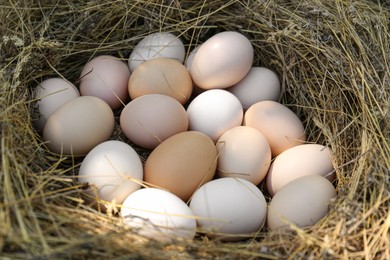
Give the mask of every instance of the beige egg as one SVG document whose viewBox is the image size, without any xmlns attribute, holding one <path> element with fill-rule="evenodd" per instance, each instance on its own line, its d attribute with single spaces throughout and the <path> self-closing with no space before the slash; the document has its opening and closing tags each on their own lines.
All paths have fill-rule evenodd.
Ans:
<svg viewBox="0 0 390 260">
<path fill-rule="evenodd" d="M 34 90 L 33 95 L 34 99 L 38 99 L 35 105 L 36 110 L 33 114 L 33 122 L 34 126 L 39 133 L 42 132 L 48 118 L 60 107 L 69 101 L 75 98 L 80 96 L 78 89 L 70 82 L 62 78 L 50 78 L 41 82 Z"/>
<path fill-rule="evenodd" d="M 237 126 L 226 131 L 219 139 L 216 145 L 219 154 L 218 158 L 217 173 L 219 177 L 238 177 L 249 181 L 256 185 L 257 185 L 264 179 L 271 164 L 271 149 L 265 137 L 257 130 L 253 128 L 245 126 Z"/>
<path fill-rule="evenodd" d="M 306 140 L 305 131 L 303 124 L 294 112 L 285 106 L 275 101 L 260 101 L 251 106 L 244 114 L 244 125 L 252 127 L 260 131 L 266 138 L 271 148 L 273 158 L 289 148 L 305 143 L 303 142 Z"/>
<path fill-rule="evenodd" d="M 251 43 L 247 37 L 240 33 L 232 31 L 226 31 L 214 35 L 201 45 L 194 56 L 190 66 L 190 72 L 195 84 L 204 89 L 226 88 L 232 86 L 244 78 L 249 71 L 252 65 L 254 54 L 253 48 Z"/>
<path fill-rule="evenodd" d="M 136 68 L 130 77 L 128 84 L 128 91 L 132 99 L 148 94 L 162 94 L 170 96 L 178 100 L 181 104 L 185 104 L 190 98 L 192 91 L 192 81 L 189 73 L 185 66 L 176 60 L 167 58 L 156 58 L 144 62 Z"/>
<path fill-rule="evenodd" d="M 232 87 L 228 88 L 227 90 L 234 94 L 240 101 L 244 109 L 248 109 L 252 105 L 260 101 L 269 100 L 278 101 L 281 89 L 279 78 L 275 72 L 267 68 L 263 67 L 252 67 L 246 76 L 239 82 Z"/>
<path fill-rule="evenodd" d="M 169 96 L 158 94 L 148 94 L 139 97 L 131 101 L 122 111 L 120 118 L 120 126 L 124 133 L 131 141 L 140 146 L 149 149 L 154 149 L 159 144 L 171 136 L 178 133 L 186 131 L 188 127 L 188 114 L 182 105 L 175 99 Z"/>
<path fill-rule="evenodd" d="M 276 193 L 272 199 L 268 208 L 267 223 L 269 230 L 275 230 L 279 228 L 288 228 L 290 224 L 294 224 L 300 227 L 304 227 L 314 225 L 328 213 L 331 199 L 335 197 L 336 193 L 335 189 L 329 180 L 319 175 L 309 175 L 297 179 L 289 183 Z"/>
<path fill-rule="evenodd" d="M 93 148 L 100 143 L 109 139 L 113 131 L 114 125 L 114 115 L 112 110 L 107 103 L 99 98 L 90 96 L 82 96 L 71 100 L 62 106 L 50 116 L 45 126 L 43 133 L 43 138 L 48 148 L 55 153 L 64 155 L 81 156 L 85 155 Z"/>
<path fill-rule="evenodd" d="M 203 184 L 211 180 L 214 176 L 217 164 L 217 150 L 212 140 L 205 134 L 195 131 L 187 131 L 175 135 L 167 139 L 154 149 L 147 159 L 144 168 L 144 178 L 145 182 L 160 188 L 165 189 L 179 197 L 186 202 L 198 188 Z"/>
<path fill-rule="evenodd" d="M 123 142 L 115 140 L 110 140 L 99 144 L 92 149 L 85 157 L 81 164 L 78 175 L 78 183 L 88 183 L 88 188 L 82 191 L 90 196 L 90 200 L 94 202 L 100 201 L 103 205 L 100 205 L 102 210 L 106 210 L 106 205 L 112 203 L 120 204 L 133 192 L 139 189 L 143 180 L 143 166 L 140 158 L 134 149 L 129 145 Z"/>
<path fill-rule="evenodd" d="M 113 56 L 105 55 L 96 57 L 87 63 L 86 63 L 81 72 L 80 77 L 80 91 L 82 96 L 96 96 L 107 102 L 112 109 L 118 108 L 126 102 L 129 96 L 127 89 L 127 86 L 130 75 L 129 67 L 119 59 Z"/>
<path fill-rule="evenodd" d="M 278 155 L 272 163 L 267 175 L 266 182 L 268 191 L 272 196 L 290 182 L 298 178 L 309 175 L 320 175 L 325 177 L 332 181 L 335 179 L 335 175 L 330 151 L 327 147 L 317 144 L 304 144 L 290 148 Z"/>
</svg>

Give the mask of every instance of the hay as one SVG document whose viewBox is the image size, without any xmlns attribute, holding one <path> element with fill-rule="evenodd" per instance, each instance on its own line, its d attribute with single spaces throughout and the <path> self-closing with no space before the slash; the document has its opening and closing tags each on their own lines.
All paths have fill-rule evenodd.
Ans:
<svg viewBox="0 0 390 260">
<path fill-rule="evenodd" d="M 221 1 L 102 1 L 12 1 L 0 4 L 0 119 L 1 141 L 0 204 L 0 253 L 5 258 L 126 258 L 171 259 L 278 258 L 364 258 L 390 259 L 389 214 L 390 202 L 389 95 L 390 49 L 389 24 L 390 10 L 388 4 L 371 1 L 322 1 L 318 0 L 250 1 L 241 0 Z M 31 103 L 31 90 L 43 79 L 54 76 L 62 76 L 76 83 L 83 64 L 96 54 L 112 54 L 126 59 L 137 42 L 147 34 L 160 30 L 172 32 L 181 37 L 189 50 L 217 32 L 227 30 L 240 31 L 250 38 L 255 48 L 255 65 L 262 65 L 279 72 L 283 87 L 283 102 L 296 112 L 306 125 L 309 141 L 328 145 L 332 150 L 336 167 L 338 196 L 325 219 L 313 227 L 287 232 L 268 232 L 264 228 L 255 239 L 238 243 L 223 243 L 200 237 L 192 241 L 184 241 L 167 244 L 143 240 L 119 223 L 116 216 L 102 214 L 83 204 L 80 188 L 74 181 L 79 162 L 53 156 L 45 149 L 40 138 L 32 129 L 30 121 Z"/>
</svg>

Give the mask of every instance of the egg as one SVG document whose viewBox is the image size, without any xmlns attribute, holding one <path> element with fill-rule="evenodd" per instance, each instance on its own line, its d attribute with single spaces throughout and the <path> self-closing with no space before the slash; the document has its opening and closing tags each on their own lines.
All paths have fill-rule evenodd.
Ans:
<svg viewBox="0 0 390 260">
<path fill-rule="evenodd" d="M 62 106 L 53 113 L 48 119 L 43 131 L 43 139 L 50 150 L 55 153 L 70 156 L 83 156 L 100 143 L 109 139 L 113 131 L 114 125 L 114 115 L 112 110 L 108 104 L 99 98 L 91 96 L 82 96 L 73 99 Z"/>
<path fill-rule="evenodd" d="M 240 126 L 242 124 L 243 114 L 243 109 L 239 100 L 231 93 L 225 90 L 217 89 L 212 89 L 204 92 L 195 97 L 190 103 L 187 109 L 187 111 L 189 118 L 189 129 L 202 132 L 208 135 L 215 143 L 225 131 L 236 126 Z"/>
<path fill-rule="evenodd" d="M 216 237 L 222 240 L 239 240 L 244 238 L 253 237 L 264 225 L 267 213 L 267 205 L 264 197 L 262 193 L 255 185 L 250 182 L 240 178 L 227 177 L 210 181 L 199 188 L 194 194 L 190 203 L 190 208 L 197 219 L 197 223 L 200 230 L 211 237 Z"/>
<path fill-rule="evenodd" d="M 253 105 L 245 112 L 244 119 L 244 125 L 257 129 L 266 137 L 271 148 L 272 156 L 274 157 L 286 150 L 290 148 L 304 143 L 306 139 L 305 130 L 303 124 L 295 113 L 283 105 L 274 101 L 267 100 L 258 102 Z"/>
<path fill-rule="evenodd" d="M 128 196 L 123 203 L 120 214 L 125 224 L 126 224 L 143 236 L 150 239 L 154 239 L 160 241 L 167 242 L 179 239 L 184 239 L 186 240 L 193 239 L 196 233 L 196 221 L 190 208 L 179 198 L 173 194 L 164 190 L 153 188 L 143 188 L 145 189 L 137 190 Z"/>
<path fill-rule="evenodd" d="M 181 104 L 185 104 L 190 98 L 192 91 L 192 82 L 190 74 L 184 65 L 175 60 L 166 58 L 158 58 L 149 60 L 140 65 L 131 75 L 128 84 L 128 91 L 131 98 L 134 99 L 143 95 L 150 94 L 162 94 L 170 96 L 178 100 Z"/>
<path fill-rule="evenodd" d="M 273 162 L 268 172 L 266 180 L 267 188 L 268 191 L 272 196 L 290 182 L 298 178 L 309 175 L 320 175 L 326 177 L 332 182 L 335 178 L 335 177 L 330 150 L 325 146 L 317 144 L 303 144 L 288 149 L 277 156 Z"/>
<path fill-rule="evenodd" d="M 134 48 L 130 55 L 128 62 L 129 67 L 132 72 L 140 65 L 144 62 L 151 59 L 158 58 L 169 58 L 177 60 L 179 63 L 183 63 L 185 55 L 185 50 L 183 42 L 176 36 L 174 34 L 166 32 L 157 32 L 149 35 L 143 38 Z"/>
<path fill-rule="evenodd" d="M 189 71 L 191 68 L 191 67 L 194 57 L 201 45 L 199 45 L 195 47 L 189 54 L 186 60 L 185 59 L 185 64 L 184 64 Z"/>
<path fill-rule="evenodd" d="M 248 109 L 252 105 L 260 101 L 269 100 L 278 101 L 280 93 L 280 82 L 278 77 L 276 73 L 269 69 L 264 67 L 252 67 L 247 75 L 240 81 L 232 87 L 228 88 L 227 90 L 234 94 L 241 102 L 244 109 Z"/>
<path fill-rule="evenodd" d="M 130 72 L 126 64 L 116 57 L 108 55 L 102 55 L 94 58 L 84 65 L 80 75 L 80 86 L 79 86 L 81 95 L 86 96 L 95 96 L 100 98 L 106 102 L 113 109 L 119 108 L 121 106 L 126 102 L 129 96 L 127 89 L 128 80 L 130 76 Z"/>
<path fill-rule="evenodd" d="M 120 125 L 123 132 L 131 141 L 140 146 L 149 149 L 154 149 L 156 146 L 169 137 L 180 132 L 186 131 L 188 127 L 188 115 L 182 105 L 175 99 L 169 96 L 158 94 L 148 94 L 137 98 L 128 103 L 121 113 L 120 118 Z"/>
<path fill-rule="evenodd" d="M 265 137 L 257 130 L 253 128 L 245 126 L 237 126 L 226 131 L 219 139 L 216 145 L 218 152 L 218 156 L 217 173 L 219 177 L 239 177 L 247 180 L 257 185 L 264 179 L 271 164 L 271 149 Z"/>
<path fill-rule="evenodd" d="M 254 51 L 251 43 L 247 37 L 240 33 L 232 31 L 227 31 L 216 34 L 203 43 L 194 56 L 191 66 L 190 73 L 196 85 L 204 89 L 226 88 L 232 86 L 244 78 L 249 71 L 252 65 L 254 55 Z"/>
<path fill-rule="evenodd" d="M 143 180 L 143 166 L 140 158 L 134 149 L 129 145 L 121 141 L 114 140 L 110 140 L 99 144 L 90 151 L 83 160 L 79 169 L 78 178 L 78 183 L 87 183 L 90 187 L 83 191 L 89 195 L 94 202 L 103 200 L 109 203 L 113 202 L 119 204 L 123 203 L 127 196 L 140 188 Z M 103 205 L 102 205 L 104 210 L 107 208 Z"/>
<path fill-rule="evenodd" d="M 156 147 L 151 153 L 145 162 L 144 171 L 144 178 L 145 182 L 155 187 L 164 189 L 174 194 L 179 197 L 185 202 L 191 197 L 195 190 L 205 183 L 211 180 L 215 173 L 217 162 L 217 150 L 212 140 L 205 134 L 195 131 L 187 131 L 171 136 Z"/>
<path fill-rule="evenodd" d="M 34 89 L 33 96 L 37 101 L 34 105 L 35 110 L 33 116 L 33 123 L 36 130 L 41 134 L 46 123 L 48 118 L 60 107 L 69 101 L 75 98 L 80 96 L 78 89 L 70 82 L 65 79 L 61 78 L 50 78 L 43 81 Z"/>
<path fill-rule="evenodd" d="M 300 227 L 304 227 L 314 225 L 328 213 L 331 201 L 336 195 L 335 189 L 329 180 L 319 175 L 308 175 L 292 181 L 279 190 L 272 199 L 268 208 L 267 223 L 269 230 L 275 230 L 281 228 L 289 228 L 290 224 L 294 224 Z"/>
</svg>

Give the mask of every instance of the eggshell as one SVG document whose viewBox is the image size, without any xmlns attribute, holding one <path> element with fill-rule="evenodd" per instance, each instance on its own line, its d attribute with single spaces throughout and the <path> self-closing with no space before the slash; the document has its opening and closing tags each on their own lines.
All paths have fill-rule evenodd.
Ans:
<svg viewBox="0 0 390 260">
<path fill-rule="evenodd" d="M 179 63 L 183 63 L 185 55 L 185 50 L 183 42 L 176 36 L 171 33 L 163 32 L 156 32 L 158 33 L 153 33 L 143 38 L 134 48 L 130 55 L 128 62 L 129 67 L 132 72 L 140 65 L 144 62 L 151 59 L 158 58 L 169 58 L 177 60 Z"/>
<path fill-rule="evenodd" d="M 273 158 L 289 148 L 305 143 L 303 142 L 306 140 L 305 131 L 303 124 L 294 112 L 285 106 L 275 101 L 260 101 L 251 106 L 245 113 L 244 118 L 244 125 L 252 127 L 258 130 L 266 137 L 271 148 Z"/>
<path fill-rule="evenodd" d="M 79 183 L 89 183 L 89 188 L 85 192 L 92 197 L 95 201 L 99 199 L 110 203 L 113 202 L 120 204 L 124 201 L 127 196 L 141 187 L 141 183 L 143 179 L 143 166 L 140 158 L 134 149 L 129 145 L 123 142 L 115 140 L 110 140 L 99 144 L 92 149 L 86 156 L 82 162 L 79 170 L 78 177 Z"/>
<path fill-rule="evenodd" d="M 242 124 L 243 114 L 243 110 L 240 101 L 231 93 L 225 90 L 217 89 L 212 89 L 204 92 L 195 97 L 189 105 L 187 111 L 189 118 L 189 129 L 202 132 L 208 135 L 213 141 L 217 141 L 223 133 L 229 129 Z"/>
<path fill-rule="evenodd" d="M 273 162 L 268 172 L 266 180 L 268 191 L 272 196 L 290 182 L 298 178 L 309 175 L 320 175 L 326 177 L 331 181 L 335 180 L 334 167 L 333 169 L 331 154 L 329 148 L 318 144 L 303 144 L 288 149 L 277 156 Z"/>
<path fill-rule="evenodd" d="M 267 68 L 261 67 L 252 67 L 248 74 L 239 82 L 232 87 L 228 88 L 227 90 L 234 94 L 240 101 L 244 109 L 248 109 L 252 105 L 260 101 L 269 100 L 278 101 L 280 93 L 280 82 L 278 77 L 276 73 L 271 70 Z"/>
<path fill-rule="evenodd" d="M 225 88 L 232 86 L 244 78 L 249 71 L 252 65 L 254 53 L 251 42 L 241 33 L 230 31 L 226 31 L 214 35 L 201 45 L 194 57 L 190 68 L 191 75 L 196 85 L 204 89 Z"/>
<path fill-rule="evenodd" d="M 140 65 L 131 75 L 128 84 L 128 91 L 132 99 L 148 94 L 162 94 L 170 96 L 178 100 L 181 104 L 185 104 L 190 98 L 192 91 L 192 82 L 190 74 L 184 65 L 175 60 L 166 58 L 155 59 L 149 60 Z"/>
<path fill-rule="evenodd" d="M 154 188 L 147 188 L 138 190 L 128 196 L 123 203 L 120 214 L 126 224 L 133 228 L 135 230 L 141 235 L 151 239 L 155 239 L 160 241 L 167 242 L 178 239 L 193 239 L 196 232 L 196 221 L 189 207 L 179 198 L 173 194 L 163 190 Z"/>
<path fill-rule="evenodd" d="M 245 126 L 237 126 L 226 131 L 219 139 L 217 143 L 218 155 L 217 173 L 219 177 L 239 177 L 247 180 L 256 185 L 262 181 L 266 175 L 271 163 L 271 150 L 265 137 L 257 130 L 253 128 Z"/>
<path fill-rule="evenodd" d="M 186 131 L 188 127 L 188 115 L 182 105 L 175 99 L 169 96 L 158 94 L 149 94 L 137 98 L 131 101 L 122 111 L 120 118 L 120 124 L 124 134 L 133 142 L 138 145 L 145 148 L 152 149 L 169 137 L 180 132 Z"/>
<path fill-rule="evenodd" d="M 145 182 L 169 191 L 181 198 L 182 200 L 187 201 L 198 187 L 212 179 L 215 173 L 217 162 L 217 150 L 211 139 L 206 135 L 202 133 L 194 131 L 188 131 L 174 135 L 164 141 L 154 149 L 145 162 L 144 173 L 144 178 Z"/>
<path fill-rule="evenodd" d="M 318 175 L 308 175 L 292 181 L 279 190 L 272 199 L 268 208 L 267 223 L 269 230 L 275 230 L 279 228 L 288 228 L 291 222 L 292 223 L 300 227 L 304 227 L 316 224 L 321 219 L 328 213 L 328 208 L 332 198 L 336 197 L 336 191 L 330 181 L 323 177 Z"/>
<path fill-rule="evenodd" d="M 205 184 L 196 191 L 193 196 L 190 203 L 190 208 L 197 219 L 197 223 L 200 229 L 211 237 L 217 237 L 223 240 L 239 240 L 244 238 L 251 237 L 262 228 L 265 222 L 267 211 L 267 205 L 264 197 L 260 190 L 252 183 L 240 178 L 234 178 L 228 177 L 211 181 Z"/>
<path fill-rule="evenodd" d="M 96 96 L 107 102 L 112 109 L 118 108 L 125 103 L 129 96 L 127 89 L 128 80 L 130 76 L 130 72 L 126 64 L 114 56 L 106 55 L 96 57 L 84 65 L 80 75 L 80 91 L 82 96 Z"/>
<path fill-rule="evenodd" d="M 109 139 L 113 131 L 114 125 L 114 114 L 108 104 L 99 98 L 91 96 L 82 96 L 73 99 L 62 106 L 50 116 L 44 128 L 43 134 L 43 138 L 48 148 L 55 153 L 59 154 L 77 156 L 81 156 L 85 155 L 98 144 Z"/>
<path fill-rule="evenodd" d="M 78 89 L 70 82 L 62 78 L 50 78 L 41 82 L 34 90 L 33 95 L 34 99 L 38 99 L 35 105 L 36 112 L 35 110 L 33 116 L 33 122 L 34 126 L 39 133 L 42 132 L 48 118 L 60 107 L 69 101 L 75 98 L 80 96 Z"/>
</svg>

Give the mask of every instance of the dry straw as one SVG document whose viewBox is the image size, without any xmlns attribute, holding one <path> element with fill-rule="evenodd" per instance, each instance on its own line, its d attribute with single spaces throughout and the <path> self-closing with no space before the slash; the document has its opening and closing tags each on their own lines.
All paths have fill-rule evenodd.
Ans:
<svg viewBox="0 0 390 260">
<path fill-rule="evenodd" d="M 143 0 L 131 1 L 117 0 L 101 1 L 12 0 L 0 2 L 0 119 L 1 141 L 0 202 L 0 255 L 12 259 L 34 257 L 54 258 L 197 259 L 313 258 L 390 259 L 389 171 L 390 167 L 389 132 L 389 74 L 390 68 L 389 5 L 376 1 L 343 1 L 297 0 L 271 1 L 223 0 L 209 1 Z M 332 203 L 329 215 L 313 227 L 286 232 L 268 232 L 265 227 L 251 240 L 238 243 L 224 243 L 200 237 L 192 241 L 180 241 L 173 243 L 162 243 L 142 239 L 118 222 L 117 216 L 99 213 L 85 205 L 78 185 L 74 182 L 79 162 L 53 156 L 45 148 L 40 137 L 33 131 L 30 121 L 31 103 L 31 91 L 42 79 L 59 75 L 76 83 L 84 62 L 99 54 L 112 54 L 125 60 L 136 43 L 149 33 L 159 31 L 172 32 L 181 37 L 189 50 L 215 33 L 226 30 L 238 31 L 248 36 L 255 48 L 255 65 L 266 66 L 278 72 L 282 81 L 283 97 L 281 101 L 294 110 L 305 123 L 309 141 L 324 144 L 331 148 L 336 169 L 338 198 Z M 124 140 L 122 136 L 114 133 L 114 137 Z M 144 151 L 138 150 L 145 157 Z"/>
</svg>

